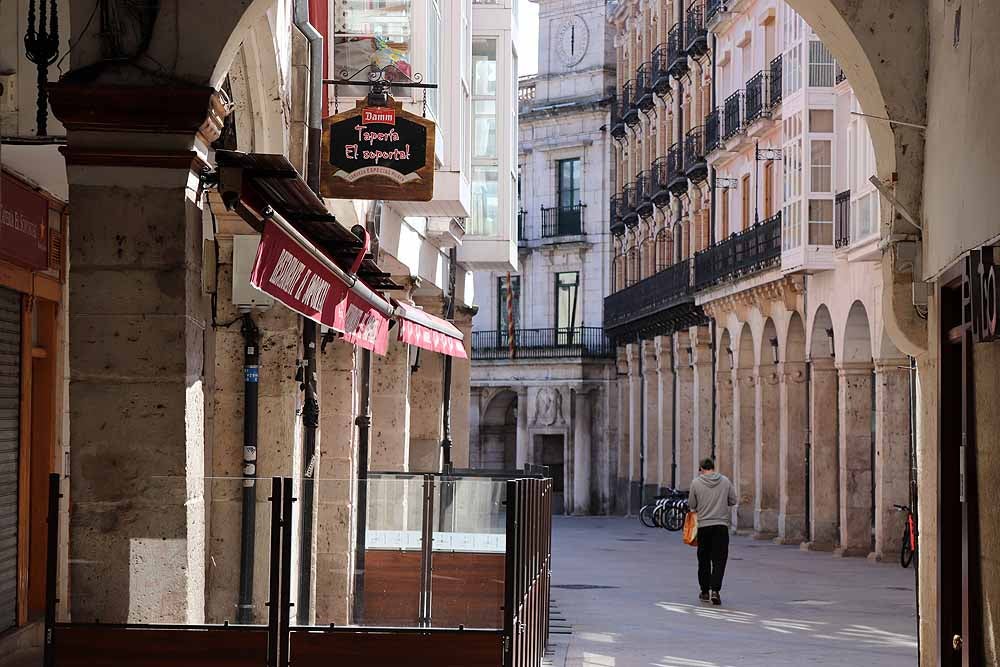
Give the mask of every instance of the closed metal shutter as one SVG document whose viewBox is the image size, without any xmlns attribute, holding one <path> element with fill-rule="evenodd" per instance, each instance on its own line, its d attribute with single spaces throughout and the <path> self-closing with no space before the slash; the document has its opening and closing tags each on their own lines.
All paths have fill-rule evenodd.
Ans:
<svg viewBox="0 0 1000 667">
<path fill-rule="evenodd" d="M 18 481 L 21 329 L 20 294 L 0 287 L 0 633 L 16 624 L 17 593 Z"/>
</svg>

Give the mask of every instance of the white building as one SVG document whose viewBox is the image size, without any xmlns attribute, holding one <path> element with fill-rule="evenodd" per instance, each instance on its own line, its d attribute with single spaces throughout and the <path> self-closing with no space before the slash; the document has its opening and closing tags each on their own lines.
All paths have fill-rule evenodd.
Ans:
<svg viewBox="0 0 1000 667">
<path fill-rule="evenodd" d="M 551 466 L 560 512 L 599 513 L 609 510 L 610 486 L 608 416 L 613 408 L 607 385 L 614 375 L 613 352 L 602 329 L 603 297 L 610 285 L 608 220 L 610 139 L 608 128 L 608 94 L 614 83 L 613 51 L 604 17 L 603 1 L 542 0 L 539 4 L 539 73 L 521 81 L 519 92 L 519 272 L 485 271 L 475 274 L 478 312 L 474 319 L 470 461 L 475 467 L 510 468 L 528 463 Z"/>
</svg>

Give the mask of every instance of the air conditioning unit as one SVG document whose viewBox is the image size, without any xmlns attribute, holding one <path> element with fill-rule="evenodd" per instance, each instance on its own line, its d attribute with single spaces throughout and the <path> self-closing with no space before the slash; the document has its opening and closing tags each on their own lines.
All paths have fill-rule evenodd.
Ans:
<svg viewBox="0 0 1000 667">
<path fill-rule="evenodd" d="M 274 299 L 268 295 L 254 288 L 250 283 L 250 279 L 260 240 L 259 235 L 233 235 L 233 243 L 232 300 L 234 305 L 253 308 L 268 308 L 274 304 Z"/>
</svg>

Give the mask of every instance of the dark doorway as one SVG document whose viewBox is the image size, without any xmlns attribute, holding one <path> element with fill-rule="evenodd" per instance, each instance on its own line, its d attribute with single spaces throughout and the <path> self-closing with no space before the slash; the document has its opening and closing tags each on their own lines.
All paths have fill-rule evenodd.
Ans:
<svg viewBox="0 0 1000 667">
<path fill-rule="evenodd" d="M 560 434 L 544 434 L 539 436 L 541 445 L 541 464 L 547 466 L 553 483 L 553 514 L 565 514 L 564 495 L 564 436 Z"/>
</svg>

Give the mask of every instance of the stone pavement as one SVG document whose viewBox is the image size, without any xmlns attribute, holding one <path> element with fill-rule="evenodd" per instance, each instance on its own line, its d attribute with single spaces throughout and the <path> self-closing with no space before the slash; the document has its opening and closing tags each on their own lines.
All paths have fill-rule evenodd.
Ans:
<svg viewBox="0 0 1000 667">
<path fill-rule="evenodd" d="M 890 564 L 802 551 L 793 546 L 782 546 L 733 536 L 720 608 L 698 602 L 695 549 L 682 543 L 680 534 L 642 527 L 638 520 L 613 517 L 556 517 L 553 530 L 553 647 L 545 663 L 558 667 L 767 667 L 813 665 L 889 667 L 917 665 L 914 571 Z"/>
</svg>

